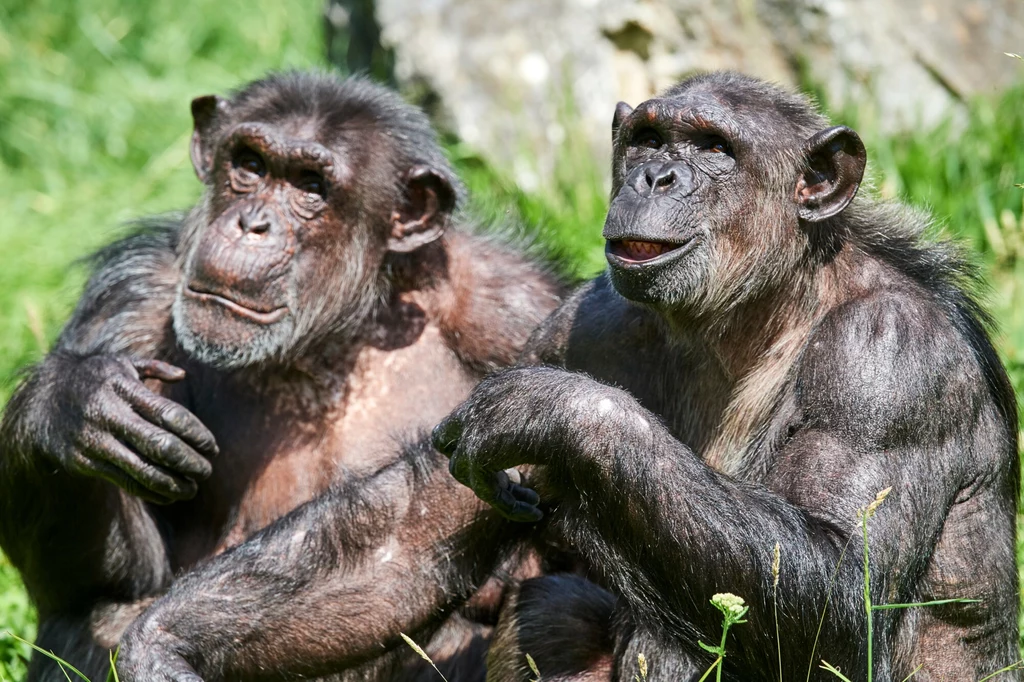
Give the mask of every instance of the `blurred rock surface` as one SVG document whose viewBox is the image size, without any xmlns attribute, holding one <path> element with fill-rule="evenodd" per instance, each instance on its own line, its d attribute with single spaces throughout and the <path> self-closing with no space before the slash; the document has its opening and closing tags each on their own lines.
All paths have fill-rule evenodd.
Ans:
<svg viewBox="0 0 1024 682">
<path fill-rule="evenodd" d="M 424 101 L 443 125 L 512 174 L 525 188 L 535 188 L 550 179 L 567 135 L 582 136 L 598 160 L 608 159 L 611 113 L 619 99 L 634 105 L 696 70 L 733 69 L 790 85 L 809 83 L 821 89 L 834 109 L 852 105 L 887 131 L 932 125 L 957 111 L 966 97 L 1003 88 L 1022 76 L 1020 64 L 1002 53 L 1024 51 L 1024 0 L 330 0 L 326 14 L 330 47 L 340 40 L 347 50 L 346 58 L 331 57 L 354 70 L 370 68 L 378 77 L 383 54 L 390 77 L 412 96 Z M 345 26 L 364 27 L 369 14 L 377 42 L 364 40 L 366 27 L 347 37 Z"/>
</svg>

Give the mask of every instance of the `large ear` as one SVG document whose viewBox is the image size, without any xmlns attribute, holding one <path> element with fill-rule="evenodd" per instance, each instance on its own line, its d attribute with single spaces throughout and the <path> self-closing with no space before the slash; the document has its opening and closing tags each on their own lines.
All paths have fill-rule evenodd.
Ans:
<svg viewBox="0 0 1024 682">
<path fill-rule="evenodd" d="M 387 246 L 390 251 L 403 253 L 412 251 L 441 237 L 456 203 L 456 195 L 451 183 L 447 177 L 430 166 L 416 165 L 406 173 L 406 191 L 401 205 L 393 211 L 391 219 L 391 232 Z"/>
<path fill-rule="evenodd" d="M 215 95 L 206 95 L 192 100 L 191 109 L 194 125 L 194 131 L 191 139 L 190 154 L 195 171 L 200 180 L 205 183 L 212 169 L 214 150 L 210 139 L 218 114 L 226 112 L 228 105 L 227 101 Z"/>
<path fill-rule="evenodd" d="M 618 130 L 620 127 L 623 120 L 632 113 L 634 109 L 629 105 L 626 102 L 620 101 L 616 106 L 612 122 L 612 141 L 614 143 Z"/>
<path fill-rule="evenodd" d="M 846 126 L 836 126 L 817 133 L 807 141 L 804 148 L 805 168 L 797 180 L 796 193 L 800 218 L 805 221 L 816 222 L 826 219 L 844 210 L 856 195 L 865 170 L 866 156 L 864 145 L 856 132 Z"/>
</svg>

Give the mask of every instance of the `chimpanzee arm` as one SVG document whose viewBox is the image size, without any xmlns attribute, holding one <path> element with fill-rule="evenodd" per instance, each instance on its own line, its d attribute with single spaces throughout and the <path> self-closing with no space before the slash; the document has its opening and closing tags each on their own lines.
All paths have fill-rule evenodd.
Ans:
<svg viewBox="0 0 1024 682">
<path fill-rule="evenodd" d="M 175 581 L 171 589 L 131 626 L 123 639 L 118 665 L 121 680 L 170 681 L 236 679 L 290 676 L 313 677 L 355 666 L 397 646 L 405 646 L 397 634 L 404 631 L 425 646 L 432 631 L 484 580 L 521 534 L 447 475 L 447 461 L 426 445 L 410 447 L 402 459 L 368 478 L 352 480 L 291 512 L 244 543 L 207 562 Z"/>
<path fill-rule="evenodd" d="M 863 678 L 866 665 L 861 542 L 856 513 L 886 487 L 893 491 L 871 521 L 872 594 L 876 603 L 912 602 L 922 599 L 923 577 L 954 505 L 963 501 L 979 504 L 987 539 L 946 552 L 1013 553 L 1012 507 L 999 499 L 1013 496 L 1013 435 L 1005 431 L 969 346 L 939 311 L 900 298 L 880 296 L 849 304 L 828 317 L 810 340 L 797 369 L 793 396 L 799 409 L 782 441 L 774 446 L 766 485 L 741 483 L 711 469 L 627 393 L 576 374 L 550 368 L 515 369 L 487 378 L 466 402 L 435 431 L 435 444 L 451 456 L 454 475 L 513 518 L 531 518 L 529 504 L 510 505 L 491 473 L 523 463 L 545 465 L 546 490 L 554 490 L 563 532 L 608 578 L 638 619 L 707 658 L 695 643 L 718 644 L 722 616 L 707 602 L 715 592 L 735 592 L 750 604 L 749 622 L 730 630 L 727 662 L 740 679 L 771 679 L 777 670 L 773 601 L 773 547 L 782 546 L 777 618 L 788 648 L 782 652 L 785 678 L 806 674 L 822 611 L 828 608 L 815 656 L 841 668 L 852 679 Z M 1016 592 L 1005 585 L 1014 577 L 975 568 L 971 576 L 945 575 L 960 592 L 942 596 L 986 599 Z M 882 680 L 898 645 L 894 633 L 903 611 L 876 612 L 875 673 Z M 1013 614 L 1013 604 L 986 603 L 971 615 L 991 628 L 999 608 Z M 945 558 L 954 568 L 964 557 Z M 1004 557 L 989 564 L 1013 565 Z"/>
<path fill-rule="evenodd" d="M 20 570 L 42 612 L 90 603 L 99 595 L 134 597 L 169 578 L 157 531 L 148 520 L 138 496 L 162 501 L 194 495 L 196 479 L 209 473 L 209 464 L 195 450 L 211 453 L 213 438 L 184 408 L 146 389 L 140 378 L 181 379 L 182 371 L 160 362 L 170 341 L 170 307 L 178 277 L 175 249 L 180 223 L 170 221 L 156 224 L 101 251 L 95 258 L 96 268 L 75 311 L 50 354 L 32 372 L 8 404 L 0 431 L 0 544 Z M 140 464 L 131 475 L 129 463 Z"/>
</svg>

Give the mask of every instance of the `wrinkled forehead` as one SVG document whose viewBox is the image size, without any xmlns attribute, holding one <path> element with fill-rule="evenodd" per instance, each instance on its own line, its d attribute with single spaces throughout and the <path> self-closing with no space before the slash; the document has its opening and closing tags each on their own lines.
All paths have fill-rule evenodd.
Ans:
<svg viewBox="0 0 1024 682">
<path fill-rule="evenodd" d="M 353 147 L 359 139 L 386 137 L 387 122 L 362 111 L 305 111 L 300 108 L 268 105 L 253 107 L 239 107 L 231 113 L 235 124 L 257 124 L 264 129 L 272 130 L 283 140 L 315 142 L 327 147 Z"/>
<path fill-rule="evenodd" d="M 318 163 L 333 167 L 339 177 L 349 177 L 358 172 L 379 168 L 390 169 L 397 161 L 393 145 L 387 144 L 388 132 L 380 121 L 368 116 L 360 115 L 326 117 L 305 112 L 291 112 L 257 110 L 236 112 L 234 124 L 224 131 L 224 140 L 230 146 L 242 141 L 262 151 L 304 165 L 312 166 Z"/>
<path fill-rule="evenodd" d="M 702 83 L 696 83 L 689 86 L 684 85 L 671 89 L 660 97 L 645 102 L 636 109 L 639 116 L 660 117 L 686 125 L 713 129 L 733 140 L 741 140 L 754 147 L 799 144 L 825 125 L 825 121 L 804 99 L 769 86 L 759 87 Z"/>
</svg>

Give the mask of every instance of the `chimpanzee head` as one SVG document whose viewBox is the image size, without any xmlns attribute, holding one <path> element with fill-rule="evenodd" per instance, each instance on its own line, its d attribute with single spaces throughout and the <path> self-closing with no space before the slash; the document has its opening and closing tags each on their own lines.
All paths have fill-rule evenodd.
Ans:
<svg viewBox="0 0 1024 682">
<path fill-rule="evenodd" d="M 326 335 L 357 328 L 382 292 L 384 273 L 393 254 L 416 254 L 441 237 L 458 198 L 457 182 L 424 115 L 391 92 L 361 79 L 339 80 L 328 75 L 280 74 L 250 84 L 229 99 L 206 95 L 191 102 L 195 127 L 190 152 L 197 175 L 207 186 L 206 196 L 190 220 L 182 244 L 183 275 L 173 308 L 174 330 L 183 348 L 198 360 L 222 368 L 285 362 Z"/>
<path fill-rule="evenodd" d="M 842 229 L 840 215 L 856 195 L 865 167 L 865 149 L 856 132 L 843 126 L 832 127 L 803 99 L 753 79 L 726 72 L 691 78 L 633 109 L 620 102 L 613 118 L 613 196 L 604 231 L 612 281 L 622 296 L 638 302 L 698 315 L 724 310 L 770 285 L 784 284 L 802 258 L 834 246 Z"/>
</svg>

